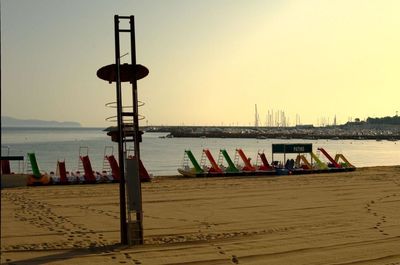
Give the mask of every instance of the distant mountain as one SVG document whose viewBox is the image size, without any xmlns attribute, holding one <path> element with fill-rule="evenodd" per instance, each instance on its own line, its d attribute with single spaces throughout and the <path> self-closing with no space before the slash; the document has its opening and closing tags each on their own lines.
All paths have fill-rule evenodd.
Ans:
<svg viewBox="0 0 400 265">
<path fill-rule="evenodd" d="M 1 127 L 81 127 L 81 124 L 78 122 L 74 122 L 66 121 L 68 122 L 49 121 L 34 119 L 19 119 L 11 117 L 5 116 L 1 116 Z"/>
</svg>

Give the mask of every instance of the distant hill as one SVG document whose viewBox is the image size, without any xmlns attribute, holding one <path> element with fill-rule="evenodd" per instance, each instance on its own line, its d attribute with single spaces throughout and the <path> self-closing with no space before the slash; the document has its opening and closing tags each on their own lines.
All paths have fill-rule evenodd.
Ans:
<svg viewBox="0 0 400 265">
<path fill-rule="evenodd" d="M 34 119 L 19 119 L 11 117 L 5 116 L 1 116 L 1 127 L 81 127 L 81 124 L 78 122 L 74 122 L 66 121 L 68 122 L 49 121 Z"/>
</svg>

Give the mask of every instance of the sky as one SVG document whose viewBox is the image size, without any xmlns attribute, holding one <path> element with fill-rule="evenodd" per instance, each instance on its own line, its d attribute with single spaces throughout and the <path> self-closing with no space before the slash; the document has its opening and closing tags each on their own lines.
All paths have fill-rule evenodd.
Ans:
<svg viewBox="0 0 400 265">
<path fill-rule="evenodd" d="M 253 0 L 249 1 L 233 0 L 151 0 L 147 1 L 123 0 L 116 1 L 100 0 L 1 0 L 1 115 L 24 119 L 36 119 L 79 122 L 86 127 L 101 127 L 115 125 L 105 119 L 116 114 L 116 109 L 104 106 L 116 99 L 115 86 L 97 78 L 96 71 L 101 67 L 115 62 L 114 31 L 114 15 L 135 15 L 137 63 L 144 65 L 151 71 L 146 78 L 138 81 L 139 100 L 146 103 L 138 110 L 143 117 L 140 125 L 254 125 L 256 103 L 261 125 L 265 124 L 268 111 L 284 111 L 291 125 L 296 124 L 296 115 L 300 116 L 300 124 L 332 123 L 335 115 L 339 124 L 355 118 L 394 116 L 400 109 L 400 1 L 394 0 L 305 0 L 291 1 Z M 127 34 L 121 34 L 121 54 L 130 52 L 130 44 Z M 130 85 L 123 85 L 124 105 L 131 105 Z M 121 63 L 130 63 L 130 56 L 124 56 Z M 130 27 L 128 23 L 121 21 L 121 28 Z"/>
</svg>

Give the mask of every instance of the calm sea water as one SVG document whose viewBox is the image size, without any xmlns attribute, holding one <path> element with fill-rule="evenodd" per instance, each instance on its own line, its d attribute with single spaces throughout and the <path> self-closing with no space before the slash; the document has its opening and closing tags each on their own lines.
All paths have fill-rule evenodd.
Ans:
<svg viewBox="0 0 400 265">
<path fill-rule="evenodd" d="M 220 139 L 208 138 L 159 138 L 167 134 L 153 133 L 145 133 L 141 145 L 141 155 L 143 163 L 149 172 L 155 176 L 164 175 L 176 175 L 178 167 L 182 165 L 184 150 L 190 148 L 200 163 L 202 148 L 209 148 L 216 159 L 218 158 L 219 149 L 226 149 L 233 159 L 236 148 L 242 148 L 248 156 L 255 162 L 257 150 L 263 150 L 271 161 L 271 143 L 312 143 L 315 151 L 319 147 L 323 147 L 332 155 L 343 153 L 356 167 L 386 165 L 400 165 L 400 142 L 365 140 L 310 140 L 292 139 L 288 140 L 272 139 L 232 139 L 224 138 Z M 104 150 L 106 146 L 113 146 L 115 156 L 117 152 L 117 145 L 111 142 L 110 138 L 100 128 L 1 128 L 1 135 L 2 155 L 6 155 L 9 149 L 10 155 L 25 155 L 29 152 L 35 152 L 40 170 L 48 172 L 56 170 L 57 160 L 66 160 L 67 171 L 77 171 L 80 147 L 87 147 L 94 171 L 101 171 L 103 167 Z M 18 172 L 18 163 L 13 163 L 12 169 Z M 275 156 L 275 160 L 279 160 L 279 156 Z"/>
</svg>

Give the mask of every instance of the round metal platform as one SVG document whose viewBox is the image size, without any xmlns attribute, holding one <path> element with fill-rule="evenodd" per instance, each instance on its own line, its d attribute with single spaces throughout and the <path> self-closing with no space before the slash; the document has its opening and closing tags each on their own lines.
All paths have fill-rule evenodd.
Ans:
<svg viewBox="0 0 400 265">
<path fill-rule="evenodd" d="M 145 77 L 149 74 L 149 70 L 144 66 L 137 63 L 135 69 L 132 64 L 121 64 L 120 67 L 120 78 L 121 82 L 131 82 L 136 79 L 137 80 L 139 80 Z M 109 83 L 116 82 L 116 75 L 117 77 L 116 70 L 116 64 L 111 64 L 102 67 L 97 71 L 97 75 L 99 78 L 109 82 Z M 134 71 L 135 73 L 135 78 L 133 75 Z"/>
</svg>

